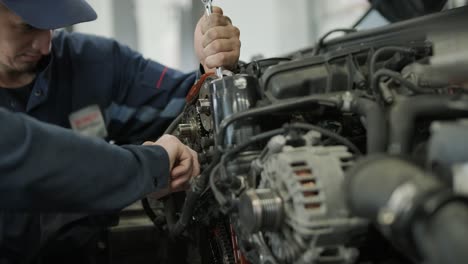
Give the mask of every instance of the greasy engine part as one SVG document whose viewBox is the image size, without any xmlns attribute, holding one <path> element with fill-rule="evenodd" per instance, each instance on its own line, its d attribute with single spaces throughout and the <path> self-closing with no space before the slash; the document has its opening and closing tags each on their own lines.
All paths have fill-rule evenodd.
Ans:
<svg viewBox="0 0 468 264">
<path fill-rule="evenodd" d="M 399 179 L 411 181 L 415 178 L 400 178 L 408 167 L 415 169 L 422 180 L 413 183 L 420 187 L 436 178 L 445 179 L 445 190 L 454 191 L 450 179 L 462 184 L 468 182 L 467 164 L 468 150 L 458 147 L 457 164 L 447 162 L 456 159 L 437 155 L 433 151 L 456 145 L 468 131 L 465 126 L 456 125 L 449 138 L 442 140 L 440 134 L 446 134 L 447 128 L 437 130 L 441 123 L 468 116 L 467 77 L 468 64 L 467 31 L 458 30 L 468 23 L 468 6 L 367 31 L 350 33 L 345 36 L 323 42 L 319 50 L 310 49 L 285 58 L 264 59 L 247 63 L 239 74 L 205 81 L 196 99 L 190 101 L 179 119 L 177 135 L 189 146 L 200 152 L 203 173 L 194 179 L 183 206 L 170 207 L 170 230 L 174 236 L 196 237 L 194 230 L 217 230 L 219 221 L 231 224 L 234 231 L 228 228 L 222 230 L 228 234 L 213 240 L 206 238 L 202 244 L 212 244 L 221 249 L 205 258 L 223 261 L 218 252 L 237 252 L 237 243 L 228 243 L 228 237 L 235 237 L 242 254 L 237 259 L 247 258 L 251 263 L 319 263 L 352 264 L 409 263 L 403 255 L 411 259 L 432 259 L 451 255 L 424 243 L 413 251 L 404 250 L 407 241 L 392 238 L 384 227 L 379 229 L 383 235 L 375 236 L 376 230 L 366 225 L 371 222 L 381 227 L 375 210 L 372 214 L 363 213 L 354 205 L 346 202 L 345 191 L 350 192 L 347 175 L 357 179 L 367 178 L 366 182 L 352 185 L 353 194 L 372 193 L 357 201 L 364 205 L 387 205 L 378 190 L 400 186 Z M 445 210 L 431 221 L 419 223 L 410 237 L 420 238 L 426 227 L 440 236 L 443 230 L 450 230 L 445 240 L 455 244 L 456 233 L 450 228 L 437 228 L 436 222 L 448 225 Z M 391 154 L 408 166 L 387 166 L 385 171 L 379 171 L 379 165 L 388 163 L 372 159 L 366 168 L 356 168 L 356 160 L 376 155 Z M 461 217 L 465 217 L 466 209 L 463 200 L 446 208 L 449 216 L 458 208 Z M 440 196 L 427 192 L 428 201 Z M 450 167 L 442 171 L 436 165 Z M 468 191 L 456 190 L 461 195 Z M 462 256 L 462 251 L 453 255 Z"/>
<path fill-rule="evenodd" d="M 465 247 L 468 240 L 468 228 L 466 224 L 468 220 L 468 202 L 466 197 L 454 195 L 453 191 L 427 172 L 413 164 L 398 157 L 386 155 L 375 155 L 363 160 L 348 172 L 345 188 L 349 205 L 357 215 L 371 219 L 394 244 L 413 258 L 416 263 L 464 263 L 468 258 L 468 252 Z M 377 179 L 375 175 L 381 175 L 383 179 Z"/>
<path fill-rule="evenodd" d="M 215 136 L 218 132 L 221 121 L 233 114 L 254 108 L 259 98 L 258 91 L 258 83 L 256 79 L 247 75 L 236 75 L 232 76 L 227 76 L 221 79 L 207 79 L 200 90 L 198 98 L 192 105 L 188 105 L 178 125 L 177 135 L 189 146 L 200 153 L 207 153 L 216 142 Z M 249 121 L 243 121 L 242 123 L 231 126 L 227 128 L 226 145 L 232 145 L 244 141 L 253 135 L 257 129 L 255 124 Z"/>
<path fill-rule="evenodd" d="M 184 112 L 181 115 L 176 125 L 176 129 L 175 133 L 182 141 L 200 154 L 206 155 L 214 144 L 213 137 L 213 121 L 211 115 L 211 103 L 208 96 L 209 84 L 213 79 L 212 77 L 208 77 L 201 87 L 198 96 L 194 98 L 192 104 L 187 105 Z"/>
<path fill-rule="evenodd" d="M 239 217 L 241 234 L 258 233 L 266 239 L 267 245 L 275 259 L 282 263 L 326 263 L 330 261 L 342 263 L 353 263 L 358 254 L 357 249 L 345 247 L 350 238 L 347 234 L 352 230 L 356 231 L 363 227 L 366 222 L 360 219 L 354 218 L 348 212 L 341 188 L 343 177 L 343 170 L 352 165 L 353 156 L 342 146 L 326 147 L 307 145 L 296 147 L 285 145 L 268 156 L 256 161 L 257 166 L 262 168 L 260 183 L 258 187 L 244 192 L 239 201 Z M 319 133 L 313 133 L 311 139 L 303 139 L 312 143 L 321 137 Z M 277 142 L 286 142 L 281 136 L 271 139 Z"/>
<path fill-rule="evenodd" d="M 214 123 L 214 132 L 218 133 L 221 121 L 230 116 L 236 113 L 245 111 L 254 108 L 259 97 L 258 94 L 258 84 L 256 79 L 247 75 L 238 74 L 213 81 L 209 87 L 209 94 L 211 98 L 212 105 L 211 106 Z M 238 124 L 230 126 L 227 130 L 226 142 L 214 142 L 220 145 L 234 145 L 244 141 L 255 134 L 256 124 L 248 120 L 245 120 Z"/>
</svg>

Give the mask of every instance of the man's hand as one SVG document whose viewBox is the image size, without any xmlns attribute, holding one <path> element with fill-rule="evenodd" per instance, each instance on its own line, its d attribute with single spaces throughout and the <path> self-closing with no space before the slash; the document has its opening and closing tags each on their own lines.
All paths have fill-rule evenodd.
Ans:
<svg viewBox="0 0 468 264">
<path fill-rule="evenodd" d="M 223 67 L 231 70 L 235 68 L 240 56 L 240 49 L 241 45 L 240 38 L 240 32 L 237 27 L 233 26 L 229 17 L 223 15 L 223 12 L 221 8 L 213 6 L 213 12 L 209 17 L 205 15 L 201 17 L 197 24 L 194 35 L 195 50 L 198 57 L 206 72 L 212 72 L 217 67 Z"/>
<path fill-rule="evenodd" d="M 171 192 L 175 192 L 185 190 L 189 187 L 189 181 L 192 177 L 197 176 L 200 172 L 200 168 L 198 160 L 198 156 L 196 152 L 181 142 L 175 137 L 171 135 L 164 135 L 155 142 L 145 142 L 144 145 L 158 145 L 164 148 L 168 154 L 170 162 L 170 174 L 171 178 L 170 183 L 170 188 Z"/>
</svg>

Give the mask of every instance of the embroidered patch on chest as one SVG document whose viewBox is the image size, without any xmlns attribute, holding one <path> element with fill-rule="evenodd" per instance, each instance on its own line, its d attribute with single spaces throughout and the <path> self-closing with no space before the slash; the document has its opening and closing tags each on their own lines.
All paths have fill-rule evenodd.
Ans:
<svg viewBox="0 0 468 264">
<path fill-rule="evenodd" d="M 107 136 L 107 131 L 105 123 L 103 117 L 102 113 L 98 105 L 92 105 L 76 111 L 69 115 L 69 119 L 71 126 L 71 128 L 81 134 L 89 136 L 104 138 Z"/>
</svg>

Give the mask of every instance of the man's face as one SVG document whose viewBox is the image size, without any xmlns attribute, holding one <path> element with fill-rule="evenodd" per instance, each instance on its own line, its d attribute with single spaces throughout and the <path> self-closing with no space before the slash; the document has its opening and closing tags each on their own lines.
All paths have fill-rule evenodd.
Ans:
<svg viewBox="0 0 468 264">
<path fill-rule="evenodd" d="M 50 53 L 51 46 L 52 30 L 41 30 L 33 27 L 24 22 L 20 17 L 6 9 L 5 7 L 0 4 L 0 73 L 9 74 L 20 74 L 35 71 L 37 64 L 42 57 Z"/>
</svg>

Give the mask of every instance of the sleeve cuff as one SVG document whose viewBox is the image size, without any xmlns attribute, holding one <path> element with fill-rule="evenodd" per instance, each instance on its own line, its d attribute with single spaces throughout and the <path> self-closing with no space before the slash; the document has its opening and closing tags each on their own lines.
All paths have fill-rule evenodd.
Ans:
<svg viewBox="0 0 468 264">
<path fill-rule="evenodd" d="M 169 157 L 167 152 L 163 147 L 159 146 L 148 146 L 153 149 L 153 150 L 157 156 L 158 160 L 158 162 L 154 162 L 158 164 L 157 168 L 154 168 L 153 173 L 153 185 L 156 189 L 157 190 L 165 189 L 169 187 L 170 181 L 170 167 L 169 169 L 170 164 Z"/>
<path fill-rule="evenodd" d="M 129 145 L 121 146 L 131 151 L 136 157 L 138 161 L 138 167 L 139 175 L 141 172 L 143 183 L 146 189 L 142 195 L 143 195 L 169 188 L 170 178 L 170 163 L 168 154 L 164 148 L 156 145 L 146 146 Z"/>
</svg>

